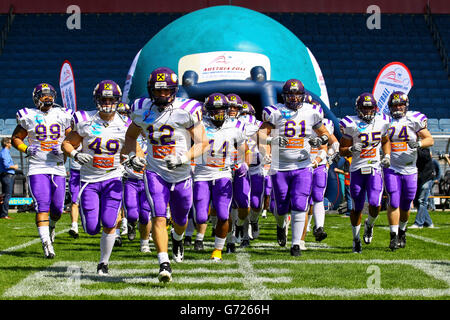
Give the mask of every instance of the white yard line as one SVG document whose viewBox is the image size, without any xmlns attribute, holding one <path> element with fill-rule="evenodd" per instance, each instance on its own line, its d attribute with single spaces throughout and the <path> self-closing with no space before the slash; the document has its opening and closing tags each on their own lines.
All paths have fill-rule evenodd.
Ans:
<svg viewBox="0 0 450 320">
<path fill-rule="evenodd" d="M 4 250 L 0 251 L 0 256 L 5 255 L 3 254 L 9 253 L 20 250 L 22 249 L 38 243 L 41 243 L 41 241 L 39 237 L 38 237 L 35 239 L 20 245 L 11 247 Z M 70 229 L 71 228 L 68 228 L 55 233 L 55 236 L 68 232 Z"/>
</svg>

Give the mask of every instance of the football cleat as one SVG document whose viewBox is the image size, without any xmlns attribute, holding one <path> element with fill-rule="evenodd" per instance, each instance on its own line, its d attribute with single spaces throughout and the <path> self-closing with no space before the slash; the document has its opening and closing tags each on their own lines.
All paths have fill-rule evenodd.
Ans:
<svg viewBox="0 0 450 320">
<path fill-rule="evenodd" d="M 49 226 L 49 230 L 51 243 L 54 243 L 55 239 L 55 234 L 56 234 L 55 230 L 55 226 L 51 227 L 53 226 Z"/>
<path fill-rule="evenodd" d="M 283 247 L 286 245 L 287 236 L 286 233 L 286 227 L 282 228 L 277 225 L 277 241 L 280 246 Z"/>
<path fill-rule="evenodd" d="M 221 262 L 222 260 L 222 251 L 217 249 L 214 249 L 213 251 L 210 259 L 214 261 L 215 262 Z"/>
<path fill-rule="evenodd" d="M 267 210 L 264 209 L 261 214 L 261 217 L 265 219 L 267 218 Z"/>
<path fill-rule="evenodd" d="M 133 223 L 128 223 L 127 226 L 127 236 L 130 241 L 133 241 L 136 237 L 136 224 L 135 222 Z"/>
<path fill-rule="evenodd" d="M 369 226 L 367 218 L 364 223 L 364 230 L 363 239 L 365 243 L 365 244 L 369 244 L 372 242 L 373 236 L 373 226 Z"/>
<path fill-rule="evenodd" d="M 79 234 L 77 230 L 73 228 L 71 228 L 68 233 L 69 233 L 69 235 L 73 237 L 75 239 L 77 239 L 79 236 Z"/>
<path fill-rule="evenodd" d="M 298 257 L 296 256 L 301 256 L 301 252 L 300 247 L 299 245 L 294 245 L 290 248 L 290 252 L 291 256 Z"/>
<path fill-rule="evenodd" d="M 257 239 L 259 236 L 260 232 L 259 228 L 259 224 L 257 220 L 256 222 L 252 222 L 250 223 L 251 229 L 251 233 L 252 239 Z"/>
<path fill-rule="evenodd" d="M 121 247 L 122 245 L 122 238 L 120 236 L 116 236 L 114 244 L 114 247 Z"/>
<path fill-rule="evenodd" d="M 182 262 L 184 258 L 184 252 L 183 241 L 178 241 L 173 238 L 173 233 L 171 234 L 172 242 L 172 246 L 173 260 L 178 263 Z"/>
<path fill-rule="evenodd" d="M 143 245 L 140 247 L 140 251 L 144 253 L 150 253 L 151 251 L 150 246 L 148 245 Z"/>
<path fill-rule="evenodd" d="M 101 264 L 98 264 L 97 269 L 97 274 L 100 275 L 108 275 L 108 265 L 103 263 L 99 263 Z"/>
<path fill-rule="evenodd" d="M 406 231 L 408 230 L 402 231 L 404 230 L 399 229 L 398 236 L 398 247 L 401 248 L 405 248 L 406 244 Z"/>
<path fill-rule="evenodd" d="M 323 227 L 319 227 L 318 229 L 314 228 L 313 235 L 315 236 L 315 240 L 319 242 L 327 238 L 327 233 L 325 232 L 324 231 Z"/>
<path fill-rule="evenodd" d="M 390 241 L 389 248 L 393 251 L 394 251 L 399 248 L 398 243 L 399 238 L 396 232 L 390 232 Z"/>
<path fill-rule="evenodd" d="M 191 246 L 192 244 L 192 237 L 190 236 L 185 236 L 184 241 L 184 246 Z"/>
<path fill-rule="evenodd" d="M 51 242 L 45 241 L 47 242 L 42 243 L 42 245 L 44 253 L 45 258 L 49 259 L 53 259 L 55 256 L 55 252 Z"/>
<path fill-rule="evenodd" d="M 361 253 L 362 251 L 361 243 L 360 239 L 354 239 L 353 242 L 353 253 Z"/>
<path fill-rule="evenodd" d="M 226 248 L 226 253 L 235 253 L 236 251 L 236 247 L 235 243 L 227 243 Z"/>
<path fill-rule="evenodd" d="M 158 277 L 159 282 L 162 282 L 167 283 L 172 281 L 172 270 L 169 262 L 165 262 L 160 264 L 160 269 Z"/>
<path fill-rule="evenodd" d="M 242 248 L 246 248 L 250 246 L 250 240 L 247 238 L 246 238 L 242 240 L 240 246 Z"/>
<path fill-rule="evenodd" d="M 195 240 L 194 245 L 194 250 L 197 251 L 203 251 L 204 249 L 204 245 L 202 240 Z"/>
</svg>

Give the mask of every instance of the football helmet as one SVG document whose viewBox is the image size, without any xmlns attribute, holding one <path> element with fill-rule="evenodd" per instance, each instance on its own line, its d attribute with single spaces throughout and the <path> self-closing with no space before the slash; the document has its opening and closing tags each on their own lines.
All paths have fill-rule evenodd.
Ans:
<svg viewBox="0 0 450 320">
<path fill-rule="evenodd" d="M 240 96 L 234 93 L 231 93 L 225 96 L 227 97 L 229 104 L 229 116 L 233 118 L 237 118 L 242 110 L 243 105 L 243 101 L 240 97 Z"/>
<path fill-rule="evenodd" d="M 131 110 L 129 105 L 128 104 L 124 102 L 120 102 L 118 105 L 116 110 L 119 114 L 128 116 Z"/>
<path fill-rule="evenodd" d="M 401 118 L 405 116 L 409 106 L 409 100 L 408 95 L 400 91 L 393 91 L 388 100 L 388 105 L 390 112 L 390 113 L 393 118 L 397 119 Z"/>
<path fill-rule="evenodd" d="M 48 108 L 52 107 L 55 101 L 57 95 L 56 91 L 53 86 L 47 83 L 41 83 L 36 86 L 33 91 L 32 95 L 33 101 L 36 107 L 39 109 L 44 108 L 42 107 Z"/>
<path fill-rule="evenodd" d="M 359 118 L 363 120 L 364 122 L 369 123 L 375 118 L 376 113 L 378 109 L 377 105 L 377 101 L 371 93 L 362 93 L 362 94 L 358 96 L 355 102 L 355 106 L 356 112 Z"/>
<path fill-rule="evenodd" d="M 250 103 L 247 101 L 243 101 L 243 104 L 242 109 L 240 113 L 240 115 L 247 115 L 247 114 L 251 115 L 255 115 L 255 110 L 251 103 Z"/>
<path fill-rule="evenodd" d="M 230 105 L 227 96 L 221 93 L 213 93 L 207 97 L 205 101 L 203 106 L 205 117 L 211 121 L 216 127 L 221 127 L 227 117 Z"/>
<path fill-rule="evenodd" d="M 119 86 L 114 81 L 110 80 L 103 80 L 97 84 L 93 92 L 94 101 L 97 108 L 100 112 L 108 113 L 112 113 L 116 111 L 119 102 L 122 96 L 122 92 Z"/>
<path fill-rule="evenodd" d="M 282 88 L 282 96 L 284 103 L 289 109 L 296 110 L 302 107 L 303 103 L 305 100 L 305 90 L 304 86 L 300 80 L 294 79 L 290 79 L 285 82 Z"/>
<path fill-rule="evenodd" d="M 150 75 L 147 84 L 147 88 L 149 96 L 155 105 L 161 108 L 169 105 L 173 102 L 178 91 L 178 78 L 175 72 L 169 68 L 165 67 L 159 67 L 154 70 Z"/>
</svg>

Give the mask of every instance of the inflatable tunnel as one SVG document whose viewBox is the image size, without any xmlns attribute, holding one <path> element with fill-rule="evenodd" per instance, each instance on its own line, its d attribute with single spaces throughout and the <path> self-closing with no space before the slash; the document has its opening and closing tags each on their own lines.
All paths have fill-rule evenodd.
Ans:
<svg viewBox="0 0 450 320">
<path fill-rule="evenodd" d="M 124 88 L 124 101 L 128 102 L 147 95 L 146 83 L 149 75 L 155 68 L 165 66 L 177 72 L 179 79 L 179 89 L 178 96 L 204 101 L 209 94 L 216 92 L 238 94 L 243 100 L 247 100 L 255 107 L 257 118 L 261 119 L 261 112 L 264 107 L 281 101 L 282 86 L 286 80 L 293 78 L 301 80 L 306 90 L 315 100 L 320 102 L 326 118 L 331 119 L 335 126 L 335 136 L 340 139 L 338 120 L 330 110 L 326 86 L 319 65 L 311 51 L 294 34 L 281 24 L 268 16 L 245 8 L 233 6 L 216 6 L 192 12 L 181 17 L 169 24 L 148 41 L 137 54 L 130 68 Z M 334 209 L 339 205 L 341 198 L 334 170 L 330 169 L 326 196 Z"/>
</svg>

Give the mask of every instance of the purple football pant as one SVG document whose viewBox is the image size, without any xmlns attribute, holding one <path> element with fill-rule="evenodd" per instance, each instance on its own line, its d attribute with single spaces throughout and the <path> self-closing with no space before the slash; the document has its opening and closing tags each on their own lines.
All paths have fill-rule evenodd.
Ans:
<svg viewBox="0 0 450 320">
<path fill-rule="evenodd" d="M 143 225 L 147 225 L 150 218 L 150 214 L 151 210 L 148 201 L 145 189 L 145 184 L 143 180 L 133 179 L 127 179 L 123 181 L 123 197 L 125 213 L 127 220 L 133 223 L 139 219 L 139 223 Z"/>
<path fill-rule="evenodd" d="M 65 176 L 60 176 L 48 174 L 37 174 L 28 176 L 29 189 L 35 203 L 36 212 L 40 213 L 43 212 L 50 212 L 50 215 L 54 217 L 60 217 L 64 209 L 65 191 Z"/>
<path fill-rule="evenodd" d="M 80 192 L 80 211 L 82 224 L 85 231 L 90 235 L 94 235 L 98 233 L 102 226 L 108 228 L 113 228 L 116 226 L 116 222 L 122 202 L 122 182 L 120 178 L 114 178 L 112 179 L 90 183 L 82 182 L 82 186 Z"/>
<path fill-rule="evenodd" d="M 218 220 L 224 221 L 228 219 L 229 215 L 232 197 L 232 183 L 230 178 L 222 178 L 211 181 L 196 181 L 193 188 L 194 192 L 194 221 L 199 224 L 207 223 L 209 206 L 210 202 L 216 211 Z"/>
<path fill-rule="evenodd" d="M 243 177 L 239 177 L 235 174 L 233 181 L 233 201 L 236 207 L 246 209 L 244 208 L 249 208 L 250 204 L 250 179 L 248 174 Z"/>
<path fill-rule="evenodd" d="M 313 173 L 312 190 L 310 204 L 321 202 L 324 200 L 324 196 L 326 187 L 327 186 L 328 170 L 326 166 L 327 165 L 321 165 L 314 169 Z"/>
<path fill-rule="evenodd" d="M 389 205 L 396 210 L 399 206 L 401 210 L 406 211 L 410 210 L 411 203 L 414 199 L 416 194 L 417 188 L 417 174 L 405 175 L 400 174 L 389 168 L 384 168 L 383 170 L 385 187 L 387 192 L 389 196 Z"/>
<path fill-rule="evenodd" d="M 268 196 L 271 195 L 272 188 L 272 184 L 271 177 L 272 176 L 268 175 L 264 177 L 264 196 Z"/>
<path fill-rule="evenodd" d="M 350 193 L 354 203 L 354 207 L 355 211 L 362 211 L 364 207 L 365 200 L 367 195 L 369 205 L 376 207 L 380 206 L 382 197 L 383 185 L 381 172 L 377 169 L 373 169 L 372 174 L 361 174 L 360 169 L 350 173 Z"/>
<path fill-rule="evenodd" d="M 75 170 L 71 169 L 70 171 L 69 184 L 69 191 L 71 195 L 71 202 L 73 203 L 77 203 L 79 193 L 80 189 L 80 170 Z"/>
<path fill-rule="evenodd" d="M 188 215 L 193 202 L 192 187 L 192 179 L 190 178 L 173 184 L 166 181 L 156 173 L 147 170 L 145 173 L 146 182 L 145 183 L 147 195 L 150 205 L 152 218 L 159 217 L 166 217 L 166 209 L 169 204 L 170 206 L 172 220 L 179 226 L 184 226 L 187 222 Z"/>
<path fill-rule="evenodd" d="M 265 188 L 264 186 L 265 182 L 265 178 L 263 175 L 257 174 L 253 174 L 255 175 L 250 175 L 250 186 L 251 190 L 250 195 L 250 207 L 253 209 L 261 209 L 263 205 L 263 199 Z"/>
<path fill-rule="evenodd" d="M 306 168 L 287 171 L 279 171 L 275 174 L 271 176 L 275 199 L 276 213 L 279 215 L 284 215 L 292 210 L 299 211 L 307 211 L 309 204 L 309 198 L 311 193 L 312 181 L 312 170 L 311 166 Z"/>
</svg>

